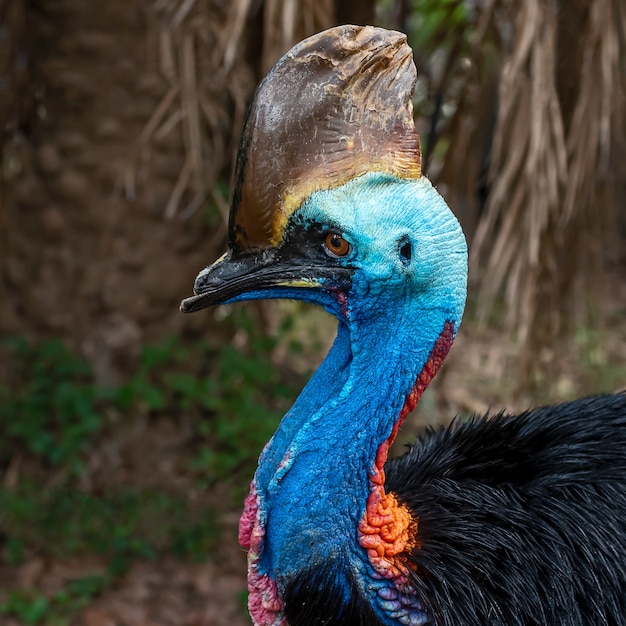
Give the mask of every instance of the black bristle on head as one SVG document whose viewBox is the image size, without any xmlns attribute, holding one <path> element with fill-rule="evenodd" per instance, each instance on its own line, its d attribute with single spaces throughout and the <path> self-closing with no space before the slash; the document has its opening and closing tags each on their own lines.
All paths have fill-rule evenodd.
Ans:
<svg viewBox="0 0 626 626">
<path fill-rule="evenodd" d="M 362 597 L 343 560 L 337 558 L 327 561 L 323 566 L 313 567 L 300 574 L 289 582 L 283 595 L 285 616 L 290 626 L 384 626 L 370 606 L 370 600 Z"/>
</svg>

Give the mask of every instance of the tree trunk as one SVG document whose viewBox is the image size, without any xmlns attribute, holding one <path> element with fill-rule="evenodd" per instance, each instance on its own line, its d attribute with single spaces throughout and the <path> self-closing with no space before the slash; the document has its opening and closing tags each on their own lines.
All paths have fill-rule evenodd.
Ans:
<svg viewBox="0 0 626 626">
<path fill-rule="evenodd" d="M 336 19 L 338 24 L 343 24 L 370 25 L 374 24 L 375 18 L 375 2 L 372 0 L 339 0 L 336 4 Z"/>
<path fill-rule="evenodd" d="M 102 382 L 116 382 L 120 373 L 130 368 L 142 342 L 203 322 L 177 313 L 178 300 L 189 293 L 196 271 L 218 252 L 205 244 L 211 236 L 198 213 L 192 222 L 164 219 L 163 213 L 185 159 L 185 146 L 180 132 L 165 133 L 151 152 L 143 175 L 150 177 L 142 184 L 140 172 L 134 198 L 128 188 L 137 141 L 169 86 L 148 54 L 153 17 L 145 0 L 114 0 L 93 3 L 80 0 L 45 0 L 27 5 L 19 58 L 29 58 L 29 88 L 21 97 L 23 113 L 4 144 L 4 162 L 12 165 L 3 170 L 4 193 L 0 213 L 2 229 L 0 292 L 0 331 L 38 338 L 60 335 L 90 358 Z"/>
</svg>

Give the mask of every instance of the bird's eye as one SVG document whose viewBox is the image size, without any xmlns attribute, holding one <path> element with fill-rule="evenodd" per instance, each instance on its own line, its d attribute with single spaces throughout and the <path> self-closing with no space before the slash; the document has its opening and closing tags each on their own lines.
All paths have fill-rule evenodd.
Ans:
<svg viewBox="0 0 626 626">
<path fill-rule="evenodd" d="M 324 243 L 325 249 L 330 256 L 337 257 L 343 257 L 350 253 L 352 247 L 342 236 L 333 232 L 331 232 L 326 235 Z"/>
</svg>

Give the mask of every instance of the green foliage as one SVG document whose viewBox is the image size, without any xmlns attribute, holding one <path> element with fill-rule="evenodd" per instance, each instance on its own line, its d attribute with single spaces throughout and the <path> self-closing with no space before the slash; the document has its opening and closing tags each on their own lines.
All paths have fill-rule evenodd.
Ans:
<svg viewBox="0 0 626 626">
<path fill-rule="evenodd" d="M 185 498 L 154 490 L 131 488 L 112 490 L 98 496 L 78 492 L 68 487 L 42 491 L 37 485 L 24 483 L 16 490 L 0 489 L 0 531 L 6 539 L 4 561 L 18 565 L 25 546 L 42 554 L 54 556 L 89 553 L 96 553 L 108 557 L 110 573 L 121 574 L 133 558 L 154 558 L 158 553 L 166 552 L 185 559 L 204 560 L 219 536 L 214 513 L 206 508 L 191 507 Z"/>
<path fill-rule="evenodd" d="M 0 614 L 5 615 L 13 615 L 29 626 L 38 624 L 43 618 L 49 610 L 49 602 L 46 597 L 36 592 L 19 589 L 11 592 L 6 602 L 0 606 Z"/>
<path fill-rule="evenodd" d="M 128 383 L 112 393 L 111 398 L 118 408 L 126 412 L 133 408 L 147 410 L 152 414 L 177 415 L 181 412 L 194 421 L 194 448 L 190 455 L 190 470 L 196 474 L 201 485 L 227 480 L 231 482 L 250 478 L 260 451 L 275 430 L 281 417 L 296 397 L 297 390 L 283 382 L 281 374 L 269 357 L 276 345 L 276 339 L 253 335 L 251 320 L 243 310 L 237 316 L 236 325 L 249 335 L 244 349 L 238 349 L 226 344 L 217 349 L 205 344 L 185 348 L 170 339 L 161 345 L 146 348 L 137 371 Z"/>
<path fill-rule="evenodd" d="M 203 561 L 218 542 L 219 530 L 214 512 L 204 507 L 191 507 L 184 498 L 153 490 L 123 489 L 106 493 L 100 497 L 79 493 L 67 488 L 43 491 L 33 484 L 23 484 L 15 491 L 0 489 L 0 532 L 5 538 L 4 562 L 17 566 L 22 559 L 27 545 L 29 551 L 50 557 L 96 553 L 106 558 L 107 566 L 102 575 L 78 578 L 68 582 L 64 589 L 50 596 L 32 590 L 16 589 L 6 594 L 0 604 L 0 615 L 14 616 L 25 624 L 59 626 L 71 623 L 74 615 L 100 593 L 111 586 L 119 576 L 125 573 L 134 559 L 152 559 L 161 553 L 169 553 L 186 560 Z"/>
<path fill-rule="evenodd" d="M 124 415 L 124 421 L 136 415 L 185 417 L 192 421 L 195 430 L 194 449 L 190 451 L 191 468 L 205 484 L 233 477 L 233 472 L 251 472 L 261 448 L 275 429 L 280 418 L 296 394 L 296 390 L 282 383 L 280 373 L 269 357 L 276 345 L 275 339 L 255 336 L 252 331 L 253 323 L 242 311 L 236 318 L 236 325 L 250 335 L 244 349 L 236 349 L 228 345 L 217 347 L 206 344 L 186 346 L 172 339 L 144 348 L 137 370 L 124 385 L 114 389 L 106 389 L 96 384 L 89 366 L 57 340 L 31 345 L 22 338 L 12 338 L 4 341 L 4 353 L 9 358 L 6 371 L 0 371 L 0 465 L 6 465 L 16 451 L 22 450 L 35 457 L 46 466 L 54 466 L 76 476 L 80 474 L 90 447 L 107 425 L 102 416 L 111 414 Z"/>
<path fill-rule="evenodd" d="M 626 345 L 626 332 L 623 327 L 600 330 L 587 327 L 578 326 L 575 336 L 575 344 L 577 353 L 577 358 L 581 371 L 581 380 L 576 386 L 575 395 L 579 395 L 581 387 L 585 389 L 584 393 L 610 393 L 626 389 L 626 362 L 624 349 Z"/>
<path fill-rule="evenodd" d="M 165 552 L 182 559 L 206 560 L 219 536 L 214 512 L 181 494 L 129 486 L 125 489 L 105 487 L 97 495 L 77 490 L 90 466 L 87 462 L 95 448 L 117 438 L 117 428 L 126 429 L 130 419 L 149 427 L 162 418 L 183 424 L 189 436 L 178 453 L 190 460 L 184 472 L 202 485 L 228 480 L 234 492 L 249 481 L 259 453 L 297 392 L 282 382 L 282 375 L 271 359 L 277 341 L 253 334 L 254 325 L 245 312 L 235 309 L 227 322 L 237 329 L 240 348 L 198 342 L 190 345 L 171 339 L 144 349 L 134 374 L 119 388 L 105 389 L 97 383 L 87 364 L 57 340 L 34 345 L 21 338 L 4 339 L 0 347 L 0 467 L 8 467 L 15 458 L 21 459 L 18 484 L 10 489 L 0 487 L 0 535 L 4 539 L 0 559 L 7 566 L 18 566 L 34 553 L 49 558 L 95 553 L 103 556 L 107 565 L 101 576 L 76 579 L 52 596 L 22 588 L 0 593 L 0 615 L 12 616 L 27 625 L 58 626 L 69 624 L 80 609 L 113 583 L 136 558 L 152 559 Z M 48 483 L 49 469 L 56 478 Z"/>
<path fill-rule="evenodd" d="M 82 467 L 81 456 L 87 445 L 100 428 L 100 419 L 97 407 L 97 390 L 91 381 L 91 373 L 86 363 L 74 355 L 58 340 L 47 341 L 33 348 L 22 338 L 11 338 L 4 341 L 4 352 L 8 359 L 7 373 L 0 382 L 0 462 L 6 463 L 15 449 L 24 448 L 49 465 L 65 465 L 72 473 L 78 473 Z"/>
<path fill-rule="evenodd" d="M 407 32 L 410 44 L 418 58 L 420 69 L 425 58 L 435 55 L 447 54 L 452 46 L 458 45 L 459 39 L 464 46 L 468 45 L 474 28 L 475 14 L 467 0 L 410 0 L 410 10 L 405 23 L 398 24 L 398 6 L 396 0 L 378 0 L 376 9 L 381 23 L 393 28 L 399 28 Z"/>
<path fill-rule="evenodd" d="M 411 0 L 411 43 L 422 53 L 432 54 L 433 52 L 445 49 L 446 45 L 450 45 L 457 33 L 469 34 L 470 18 L 468 3 L 464 0 Z"/>
<path fill-rule="evenodd" d="M 43 624 L 50 626 L 66 626 L 70 624 L 74 615 L 80 610 L 86 606 L 103 590 L 111 583 L 107 576 L 90 576 L 72 580 L 61 590 L 49 597 L 36 590 L 18 589 L 12 590 L 8 595 L 7 600 L 0 605 L 0 615 L 13 616 L 28 626 L 36 626 Z"/>
</svg>

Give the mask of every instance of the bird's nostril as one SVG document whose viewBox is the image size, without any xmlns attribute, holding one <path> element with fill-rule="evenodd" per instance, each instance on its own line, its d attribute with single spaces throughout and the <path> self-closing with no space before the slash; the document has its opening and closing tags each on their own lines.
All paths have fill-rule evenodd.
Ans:
<svg viewBox="0 0 626 626">
<path fill-rule="evenodd" d="M 207 266 L 199 273 L 194 282 L 194 293 L 198 294 L 205 290 L 206 290 L 207 285 L 211 267 Z"/>
</svg>

